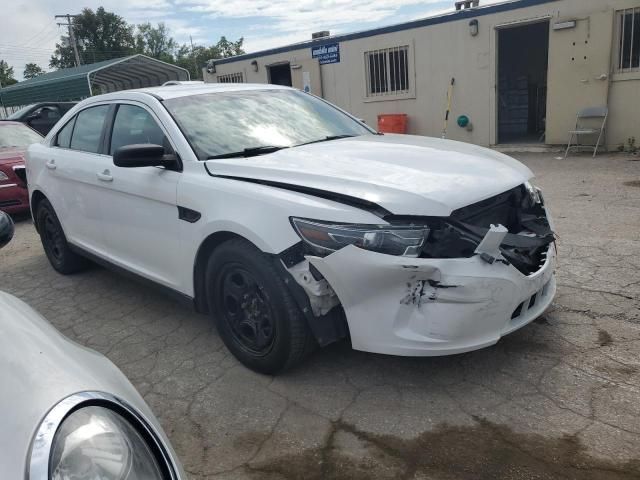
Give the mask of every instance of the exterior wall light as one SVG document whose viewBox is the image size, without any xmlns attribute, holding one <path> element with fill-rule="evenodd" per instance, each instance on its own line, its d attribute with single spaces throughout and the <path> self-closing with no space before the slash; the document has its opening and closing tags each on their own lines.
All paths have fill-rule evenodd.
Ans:
<svg viewBox="0 0 640 480">
<path fill-rule="evenodd" d="M 470 33 L 472 37 L 474 37 L 478 35 L 479 31 L 479 23 L 477 19 L 474 19 L 469 22 Z"/>
<path fill-rule="evenodd" d="M 251 63 L 251 65 L 253 69 L 254 72 L 258 72 L 258 64 L 256 60 L 253 60 Z"/>
</svg>

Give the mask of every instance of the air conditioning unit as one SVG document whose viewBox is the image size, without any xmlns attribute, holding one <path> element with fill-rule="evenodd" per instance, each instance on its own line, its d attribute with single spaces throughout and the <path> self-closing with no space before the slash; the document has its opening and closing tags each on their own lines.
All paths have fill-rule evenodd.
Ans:
<svg viewBox="0 0 640 480">
<path fill-rule="evenodd" d="M 456 1 L 455 3 L 455 7 L 456 11 L 460 10 L 464 8 L 465 9 L 477 7 L 479 6 L 479 0 L 462 0 L 460 1 Z"/>
</svg>

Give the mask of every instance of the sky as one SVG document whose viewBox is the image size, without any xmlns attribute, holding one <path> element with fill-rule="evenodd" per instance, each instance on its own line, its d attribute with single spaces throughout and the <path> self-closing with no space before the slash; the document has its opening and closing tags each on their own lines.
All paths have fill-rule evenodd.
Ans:
<svg viewBox="0 0 640 480">
<path fill-rule="evenodd" d="M 333 34 L 345 33 L 417 19 L 453 10 L 454 0 L 222 0 L 85 0 L 83 4 L 76 0 L 6 0 L 3 4 L 3 25 L 0 31 L 0 57 L 14 67 L 14 75 L 17 80 L 22 80 L 24 64 L 34 62 L 48 70 L 49 59 L 61 34 L 66 34 L 66 29 L 56 25 L 55 15 L 79 13 L 84 6 L 95 10 L 100 6 L 119 15 L 131 24 L 164 22 L 170 28 L 170 33 L 179 44 L 188 43 L 190 35 L 196 44 L 211 45 L 224 35 L 232 41 L 244 36 L 246 52 L 252 52 L 310 39 L 313 31 L 328 30 Z M 503 0 L 481 0 L 481 5 L 498 3 Z"/>
</svg>

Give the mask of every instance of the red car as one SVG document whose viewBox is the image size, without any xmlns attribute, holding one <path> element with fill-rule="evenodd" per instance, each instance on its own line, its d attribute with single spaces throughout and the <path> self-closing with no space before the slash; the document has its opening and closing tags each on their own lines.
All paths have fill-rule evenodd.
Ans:
<svg viewBox="0 0 640 480">
<path fill-rule="evenodd" d="M 3 121 L 0 124 L 0 210 L 10 214 L 28 211 L 29 203 L 24 156 L 28 146 L 33 143 L 40 142 L 43 138 L 39 133 L 19 122 Z"/>
</svg>

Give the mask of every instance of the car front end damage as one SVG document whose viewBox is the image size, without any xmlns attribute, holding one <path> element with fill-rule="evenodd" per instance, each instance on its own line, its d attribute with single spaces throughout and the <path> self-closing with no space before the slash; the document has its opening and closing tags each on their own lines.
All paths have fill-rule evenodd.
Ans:
<svg viewBox="0 0 640 480">
<path fill-rule="evenodd" d="M 522 327 L 541 315 L 553 300 L 556 289 L 554 274 L 556 251 L 550 219 L 539 190 L 527 183 L 495 196 L 454 211 L 447 217 L 406 217 L 391 215 L 383 217 L 386 223 L 415 232 L 423 227 L 427 232 L 418 252 L 407 249 L 408 255 L 379 253 L 358 240 L 329 253 L 318 248 L 317 234 L 310 240 L 306 231 L 300 235 L 303 241 L 281 256 L 281 260 L 308 299 L 307 317 L 313 316 L 311 326 L 322 345 L 341 337 L 347 330 L 339 328 L 340 319 L 345 319 L 354 349 L 378 353 L 412 356 L 428 356 L 460 353 L 493 345 L 504 335 Z"/>
</svg>

